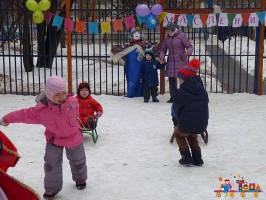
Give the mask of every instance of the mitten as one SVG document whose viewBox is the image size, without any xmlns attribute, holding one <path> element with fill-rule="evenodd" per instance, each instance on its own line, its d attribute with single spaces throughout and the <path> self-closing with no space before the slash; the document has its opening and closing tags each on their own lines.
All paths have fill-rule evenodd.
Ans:
<svg viewBox="0 0 266 200">
<path fill-rule="evenodd" d="M 101 117 L 103 113 L 102 111 L 98 111 L 97 114 L 98 117 Z"/>
</svg>

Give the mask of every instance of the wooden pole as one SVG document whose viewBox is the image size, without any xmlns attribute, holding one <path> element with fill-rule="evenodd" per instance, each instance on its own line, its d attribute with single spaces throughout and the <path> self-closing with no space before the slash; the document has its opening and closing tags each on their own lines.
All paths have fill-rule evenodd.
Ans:
<svg viewBox="0 0 266 200">
<path fill-rule="evenodd" d="M 165 92 L 165 73 L 164 69 L 161 69 L 160 72 L 160 94 L 164 94 Z M 163 23 L 161 23 L 160 26 L 160 42 L 162 43 L 164 39 L 164 30 Z M 162 0 L 161 1 L 161 5 L 164 6 L 164 2 L 166 1 Z"/>
<path fill-rule="evenodd" d="M 260 24 L 260 35 L 259 42 L 260 40 L 259 48 L 259 52 L 258 69 L 258 84 L 257 93 L 258 95 L 262 95 L 263 75 L 263 62 L 264 46 L 264 32 L 265 28 L 264 24 Z M 261 11 L 264 12 L 266 8 L 266 1 L 261 1 Z"/>
<path fill-rule="evenodd" d="M 67 57 L 68 73 L 68 92 L 69 94 L 73 94 L 72 87 L 72 60 L 71 55 L 72 57 L 71 48 L 71 33 L 68 29 L 67 32 Z M 67 19 L 71 19 L 70 2 L 70 0 L 66 0 L 66 17 Z"/>
</svg>

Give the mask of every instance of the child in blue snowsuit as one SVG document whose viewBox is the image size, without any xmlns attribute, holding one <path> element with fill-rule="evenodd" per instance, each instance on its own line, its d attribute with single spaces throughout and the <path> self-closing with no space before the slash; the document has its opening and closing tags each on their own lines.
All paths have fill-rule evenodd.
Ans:
<svg viewBox="0 0 266 200">
<path fill-rule="evenodd" d="M 143 91 L 144 102 L 148 102 L 150 98 L 151 95 L 152 97 L 152 101 L 155 102 L 159 102 L 158 98 L 157 100 L 158 92 L 158 84 L 159 86 L 158 74 L 157 70 L 165 67 L 165 64 L 160 64 L 160 62 L 156 60 L 155 59 L 153 51 L 148 49 L 148 50 L 145 51 L 145 58 L 142 60 L 141 65 L 140 76 L 143 83 L 144 88 Z"/>
</svg>

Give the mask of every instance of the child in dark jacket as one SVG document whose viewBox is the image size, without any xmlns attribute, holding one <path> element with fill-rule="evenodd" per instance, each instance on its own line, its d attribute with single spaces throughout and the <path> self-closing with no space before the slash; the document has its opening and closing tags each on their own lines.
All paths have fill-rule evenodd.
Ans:
<svg viewBox="0 0 266 200">
<path fill-rule="evenodd" d="M 96 125 L 95 119 L 96 121 L 96 115 L 99 117 L 101 117 L 103 113 L 103 109 L 100 103 L 95 100 L 91 95 L 91 91 L 89 83 L 85 82 L 81 82 L 78 87 L 77 92 L 77 97 L 79 105 L 79 118 L 82 124 L 85 128 L 90 128 L 88 129 L 93 130 L 95 129 L 97 124 Z"/>
<path fill-rule="evenodd" d="M 181 165 L 189 165 L 193 164 L 199 166 L 204 165 L 201 154 L 201 150 L 199 146 L 197 138 L 197 134 L 203 133 L 207 128 L 209 115 L 208 104 L 209 100 L 208 95 L 203 85 L 201 78 L 197 75 L 197 71 L 200 66 L 200 62 L 196 59 L 192 59 L 187 66 L 179 70 L 178 75 L 180 86 L 175 95 L 173 105 L 176 118 L 177 122 L 177 126 L 175 131 L 175 135 L 176 139 L 182 159 L 178 160 Z"/>
<path fill-rule="evenodd" d="M 142 60 L 140 74 L 141 80 L 143 83 L 144 88 L 143 90 L 144 102 L 148 102 L 150 98 L 151 95 L 152 97 L 152 101 L 155 102 L 159 102 L 158 98 L 157 100 L 158 92 L 158 84 L 159 86 L 158 74 L 157 70 L 165 67 L 165 64 L 160 64 L 160 62 L 156 60 L 155 59 L 154 54 L 152 50 L 146 50 L 145 53 L 145 58 Z"/>
</svg>

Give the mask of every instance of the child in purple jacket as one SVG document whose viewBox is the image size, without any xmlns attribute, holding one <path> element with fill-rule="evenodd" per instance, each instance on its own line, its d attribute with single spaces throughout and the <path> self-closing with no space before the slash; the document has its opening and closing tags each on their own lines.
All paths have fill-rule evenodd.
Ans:
<svg viewBox="0 0 266 200">
<path fill-rule="evenodd" d="M 86 187 L 87 173 L 86 158 L 83 143 L 83 137 L 80 125 L 77 120 L 79 112 L 79 106 L 76 98 L 67 95 L 67 90 L 66 83 L 62 77 L 56 76 L 51 76 L 46 83 L 45 95 L 42 97 L 35 107 L 27 108 L 12 112 L 4 116 L 0 121 L 0 125 L 7 125 L 13 123 L 40 124 L 45 126 L 46 146 L 44 161 L 44 170 L 45 174 L 44 183 L 45 192 L 43 195 L 44 199 L 51 199 L 58 193 L 61 191 L 63 183 L 62 167 L 63 157 L 63 149 L 66 148 L 66 155 L 69 161 L 73 179 L 76 183 L 76 187 L 79 189 L 83 189 Z"/>
</svg>

